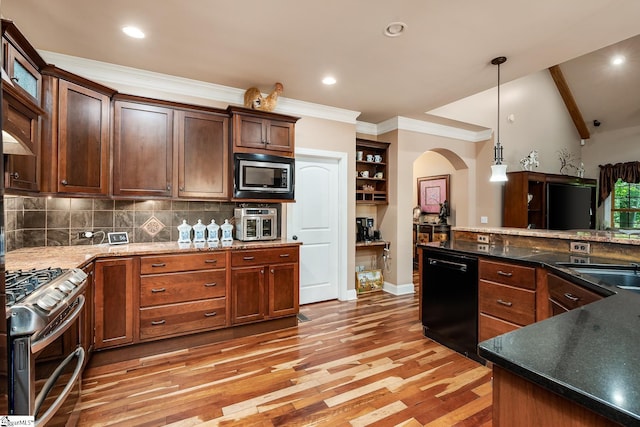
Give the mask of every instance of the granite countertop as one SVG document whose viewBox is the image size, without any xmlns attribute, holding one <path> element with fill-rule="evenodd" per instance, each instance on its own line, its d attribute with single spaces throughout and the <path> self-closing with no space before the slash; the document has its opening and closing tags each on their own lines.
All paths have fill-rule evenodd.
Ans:
<svg viewBox="0 0 640 427">
<path fill-rule="evenodd" d="M 490 227 L 470 227 L 454 226 L 451 230 L 456 231 L 495 234 L 532 237 L 553 238 L 557 239 L 574 240 L 623 244 L 640 245 L 640 232 L 637 230 L 575 230 L 568 231 L 558 230 L 534 229 L 501 227 L 492 228 Z"/>
<path fill-rule="evenodd" d="M 574 281 L 608 296 L 601 300 L 482 342 L 478 346 L 480 356 L 546 389 L 565 397 L 623 425 L 640 425 L 640 330 L 638 323 L 640 316 L 640 294 L 619 289 L 605 282 L 586 277 L 576 277 L 568 266 L 558 266 L 557 263 L 582 263 L 581 256 L 576 259 L 576 254 L 537 250 L 533 248 L 493 245 L 483 245 L 472 242 L 459 241 L 442 243 L 431 243 L 422 245 L 433 249 L 521 262 L 545 267 L 566 277 L 571 275 Z M 589 262 L 595 264 L 629 264 L 628 262 L 607 258 L 590 257 Z"/>
<path fill-rule="evenodd" d="M 7 271 L 12 270 L 38 268 L 58 267 L 63 269 L 81 267 L 97 258 L 151 254 L 178 253 L 247 249 L 258 249 L 278 247 L 290 245 L 301 245 L 300 241 L 278 240 L 251 242 L 244 242 L 236 240 L 229 246 L 201 244 L 179 244 L 175 242 L 155 243 L 133 243 L 122 245 L 107 245 L 55 246 L 24 248 L 9 252 L 5 256 L 5 267 Z"/>
</svg>

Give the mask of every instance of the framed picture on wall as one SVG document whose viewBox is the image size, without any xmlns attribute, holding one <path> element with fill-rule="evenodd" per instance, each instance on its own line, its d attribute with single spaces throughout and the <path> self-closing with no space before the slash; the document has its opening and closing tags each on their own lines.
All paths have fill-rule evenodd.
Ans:
<svg viewBox="0 0 640 427">
<path fill-rule="evenodd" d="M 447 200 L 450 206 L 449 183 L 450 175 L 437 175 L 439 176 L 423 177 L 417 178 L 418 204 L 422 212 L 427 213 L 438 214 L 440 211 L 440 204 Z"/>
</svg>

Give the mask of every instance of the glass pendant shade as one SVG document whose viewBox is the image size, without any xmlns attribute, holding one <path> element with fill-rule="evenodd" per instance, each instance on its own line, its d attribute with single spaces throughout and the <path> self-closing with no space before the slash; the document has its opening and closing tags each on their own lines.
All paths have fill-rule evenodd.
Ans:
<svg viewBox="0 0 640 427">
<path fill-rule="evenodd" d="M 504 182 L 508 180 L 506 173 L 507 169 L 507 165 L 503 164 L 495 164 L 491 166 L 491 168 L 492 173 L 490 178 L 490 182 Z"/>
</svg>

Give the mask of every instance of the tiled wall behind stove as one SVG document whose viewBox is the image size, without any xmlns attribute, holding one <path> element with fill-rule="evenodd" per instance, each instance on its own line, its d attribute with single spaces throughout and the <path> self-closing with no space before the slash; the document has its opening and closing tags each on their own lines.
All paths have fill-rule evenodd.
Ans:
<svg viewBox="0 0 640 427">
<path fill-rule="evenodd" d="M 214 218 L 218 224 L 222 224 L 225 219 L 233 219 L 234 203 L 179 201 L 135 201 L 61 198 L 5 196 L 5 226 L 6 250 L 10 251 L 24 247 L 79 245 L 100 244 L 104 235 L 98 232 L 126 231 L 131 243 L 178 241 L 178 226 L 185 219 L 191 226 L 201 219 L 206 225 Z M 80 231 L 92 231 L 97 233 L 93 239 L 77 238 Z"/>
</svg>

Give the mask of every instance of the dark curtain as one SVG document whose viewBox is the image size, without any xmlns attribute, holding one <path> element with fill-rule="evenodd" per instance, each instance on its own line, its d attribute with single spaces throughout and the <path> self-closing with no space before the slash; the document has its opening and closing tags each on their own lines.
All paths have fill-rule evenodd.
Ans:
<svg viewBox="0 0 640 427">
<path fill-rule="evenodd" d="M 628 183 L 640 183 L 640 162 L 636 161 L 635 162 L 619 163 L 613 164 L 599 165 L 600 170 L 599 185 L 599 194 L 598 207 L 611 194 L 618 179 L 621 179 Z"/>
</svg>

